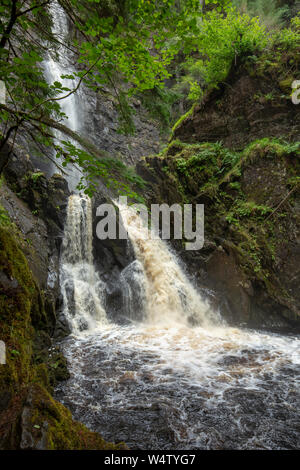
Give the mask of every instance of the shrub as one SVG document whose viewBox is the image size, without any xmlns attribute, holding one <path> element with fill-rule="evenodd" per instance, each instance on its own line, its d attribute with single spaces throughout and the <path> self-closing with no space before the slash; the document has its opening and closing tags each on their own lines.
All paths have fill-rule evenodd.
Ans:
<svg viewBox="0 0 300 470">
<path fill-rule="evenodd" d="M 257 51 L 262 50 L 268 44 L 268 38 L 265 27 L 261 24 L 258 18 L 252 18 L 246 14 L 240 14 L 235 8 L 231 7 L 226 10 L 226 17 L 221 13 L 216 10 L 209 12 L 203 20 L 202 30 L 198 42 L 199 52 L 203 54 L 205 58 L 206 66 L 203 70 L 204 80 L 210 88 L 215 87 L 226 78 L 229 72 L 231 65 L 239 59 L 245 58 Z"/>
</svg>

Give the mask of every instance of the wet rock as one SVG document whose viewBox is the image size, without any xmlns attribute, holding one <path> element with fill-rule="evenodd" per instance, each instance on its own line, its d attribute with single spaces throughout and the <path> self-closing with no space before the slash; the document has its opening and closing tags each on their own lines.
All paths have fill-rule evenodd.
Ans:
<svg viewBox="0 0 300 470">
<path fill-rule="evenodd" d="M 0 271 L 0 290 L 3 294 L 8 296 L 16 294 L 18 292 L 22 291 L 22 289 L 17 280 L 13 278 L 9 278 L 3 271 Z"/>
<path fill-rule="evenodd" d="M 155 153 L 159 151 L 162 138 L 159 132 L 159 124 L 151 120 L 143 108 L 137 101 L 132 102 L 135 109 L 133 118 L 136 129 L 135 135 L 131 136 L 125 136 L 118 132 L 119 127 L 118 122 L 119 118 L 114 101 L 104 94 L 96 94 L 84 86 L 82 92 L 84 96 L 86 107 L 83 121 L 84 123 L 82 130 L 94 143 L 97 147 L 107 151 L 110 153 L 120 157 L 130 165 L 136 163 L 143 155 L 147 155 Z"/>
<path fill-rule="evenodd" d="M 233 253 L 228 254 L 224 251 L 216 250 L 208 260 L 207 265 L 207 271 L 209 278 L 213 280 L 213 288 L 228 298 L 229 312 L 233 315 L 232 322 L 238 322 L 242 316 L 244 322 L 248 322 L 250 318 L 250 299 L 246 289 L 242 286 L 249 283 L 242 271 L 239 267 Z"/>
<path fill-rule="evenodd" d="M 96 231 L 97 224 L 102 219 L 96 216 L 97 207 L 102 204 L 113 203 L 110 199 L 99 193 L 93 197 L 93 247 L 94 261 L 96 268 L 102 279 L 106 283 L 105 290 L 105 301 L 106 311 L 108 315 L 118 321 L 125 322 L 126 318 L 130 318 L 131 312 L 136 308 L 136 314 L 134 318 L 137 319 L 141 317 L 143 309 L 142 292 L 142 288 L 139 283 L 139 268 L 136 266 L 134 253 L 132 245 L 129 239 L 108 239 L 102 240 L 98 239 Z M 119 219 L 119 213 L 116 206 L 117 218 L 117 235 L 119 232 L 119 225 L 122 224 L 122 219 Z"/>
<path fill-rule="evenodd" d="M 56 314 L 56 305 L 59 294 L 59 257 L 68 197 L 70 193 L 65 179 L 60 175 L 55 174 L 49 179 L 38 169 L 34 166 L 28 155 L 17 146 L 4 169 L 4 173 L 7 184 L 3 183 L 0 190 L 0 202 L 7 211 L 11 219 L 17 226 L 23 235 L 24 239 L 23 248 L 38 286 L 43 294 L 42 302 L 50 324 L 54 327 Z"/>
<path fill-rule="evenodd" d="M 138 171 L 149 181 L 145 196 L 149 204 L 164 202 L 168 204 L 191 202 L 205 204 L 205 243 L 201 250 L 190 252 L 186 251 L 181 241 L 171 239 L 171 243 L 183 261 L 190 276 L 214 308 L 219 310 L 229 323 L 259 328 L 268 328 L 295 331 L 300 331 L 300 293 L 298 287 L 300 279 L 299 208 L 299 190 L 291 192 L 291 187 L 298 171 L 299 160 L 297 151 L 293 152 L 286 146 L 268 147 L 268 139 L 256 143 L 247 158 L 241 153 L 238 171 L 232 178 L 233 182 L 221 182 L 216 185 L 215 174 L 218 170 L 214 167 L 204 152 L 211 144 L 203 144 L 203 161 L 201 154 L 202 144 L 186 145 L 176 141 L 169 146 L 164 157 L 148 157 L 137 166 Z M 238 212 L 234 214 L 233 221 L 229 223 L 233 210 Z M 187 163 L 187 169 L 183 170 L 183 162 Z M 228 215 L 228 220 L 224 220 L 224 214 Z M 197 157 L 201 160 L 198 168 Z M 210 170 L 214 177 L 209 176 Z"/>
<path fill-rule="evenodd" d="M 264 96 L 270 93 L 278 96 L 282 95 L 279 84 L 274 76 L 256 76 L 243 66 L 233 68 L 224 85 L 220 85 L 219 89 L 208 94 L 202 104 L 197 106 L 192 115 L 185 119 L 181 125 L 174 131 L 174 137 L 188 143 L 197 142 L 213 142 L 222 141 L 227 148 L 242 149 L 247 144 L 259 138 L 289 136 L 289 140 L 293 141 L 299 140 L 300 130 L 300 116 L 297 108 L 289 98 L 278 98 L 271 101 L 264 100 L 260 101 L 255 98 L 259 95 Z"/>
</svg>

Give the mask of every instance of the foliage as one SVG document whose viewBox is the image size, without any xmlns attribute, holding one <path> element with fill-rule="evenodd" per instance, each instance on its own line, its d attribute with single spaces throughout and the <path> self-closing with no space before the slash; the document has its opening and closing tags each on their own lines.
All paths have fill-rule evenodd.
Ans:
<svg viewBox="0 0 300 470">
<path fill-rule="evenodd" d="M 221 82 L 225 80 L 233 63 L 236 64 L 238 60 L 245 58 L 255 52 L 263 49 L 267 44 L 267 39 L 264 26 L 262 26 L 257 18 L 251 18 L 245 14 L 239 15 L 235 8 L 228 8 L 226 17 L 214 10 L 208 14 L 204 19 L 201 33 L 199 37 L 198 47 L 200 52 L 205 55 L 206 66 L 203 70 L 204 79 L 209 87 L 215 87 Z"/>
<path fill-rule="evenodd" d="M 284 66 L 287 61 L 286 74 L 288 79 L 293 73 L 293 63 L 297 68 L 297 60 L 300 48 L 300 20 L 299 15 L 291 19 L 290 26 L 279 29 L 283 24 L 279 19 L 285 17 L 285 8 L 280 1 L 277 6 L 274 2 L 258 1 L 254 0 L 249 2 L 233 1 L 237 8 L 227 7 L 223 11 L 213 10 L 205 15 L 199 28 L 200 34 L 194 37 L 194 48 L 191 55 L 181 55 L 175 70 L 176 82 L 172 89 L 181 94 L 181 103 L 184 110 L 188 110 L 193 103 L 201 101 L 204 93 L 207 89 L 214 88 L 224 81 L 232 68 L 246 61 L 253 64 L 260 61 L 260 67 L 265 67 L 269 64 Z M 268 21 L 264 15 L 268 12 Z M 244 7 L 247 2 L 249 8 Z M 288 86 L 290 90 L 290 80 Z"/>
<path fill-rule="evenodd" d="M 119 114 L 120 133 L 132 134 L 134 130 L 133 108 L 130 104 L 131 96 L 136 95 L 149 111 L 151 117 L 162 121 L 162 131 L 167 130 L 172 122 L 192 104 L 199 101 L 207 88 L 213 88 L 224 82 L 231 68 L 247 58 L 256 56 L 258 51 L 275 49 L 279 51 L 288 47 L 299 48 L 299 16 L 293 20 L 291 27 L 267 36 L 264 27 L 249 9 L 248 13 L 239 13 L 227 0 L 217 1 L 207 1 L 205 12 L 198 0 L 165 0 L 161 1 L 125 0 L 60 0 L 73 25 L 74 37 L 62 42 L 62 37 L 51 30 L 52 22 L 50 6 L 55 0 L 3 0 L 0 9 L 0 74 L 5 83 L 7 91 L 6 105 L 0 104 L 0 149 L 8 142 L 13 145 L 18 132 L 33 140 L 38 149 L 53 148 L 57 145 L 57 152 L 67 164 L 76 164 L 83 168 L 84 184 L 90 184 L 90 193 L 95 188 L 97 176 L 111 187 L 133 193 L 130 187 L 136 183 L 136 177 L 130 176 L 125 167 L 96 151 L 86 137 L 77 135 L 63 124 L 65 116 L 60 107 L 62 100 L 76 91 L 83 82 L 97 93 L 108 92 L 113 95 Z M 66 76 L 51 84 L 45 80 L 42 61 L 48 53 L 54 58 L 70 49 L 77 60 L 77 72 L 72 77 Z M 69 144 L 57 143 L 53 129 L 57 129 L 74 139 Z M 64 85 L 65 78 L 75 80 L 77 84 L 74 89 Z M 176 84 L 170 90 L 165 86 L 166 81 L 175 77 Z M 252 1 L 251 8 L 259 3 Z M 80 143 L 81 148 L 77 148 L 76 142 Z M 125 182 L 125 175 L 131 177 Z M 181 116 L 179 123 L 186 117 Z"/>
<path fill-rule="evenodd" d="M 141 177 L 136 174 L 133 169 L 128 168 L 123 162 L 115 158 L 104 157 L 100 159 L 95 157 L 91 154 L 82 149 L 77 147 L 71 141 L 62 141 L 62 145 L 56 145 L 57 158 L 65 157 L 62 165 L 65 167 L 70 163 L 81 168 L 83 175 L 77 189 L 83 190 L 87 194 L 92 196 L 97 187 L 99 178 L 106 182 L 106 186 L 116 191 L 121 195 L 125 195 L 142 203 L 144 199 L 137 193 L 131 189 L 131 185 L 137 188 L 142 188 L 145 184 Z"/>
<path fill-rule="evenodd" d="M 278 28 L 283 25 L 288 12 L 289 12 L 289 6 L 280 4 L 283 3 L 277 0 L 273 1 L 265 0 L 234 0 L 233 3 L 242 13 L 246 13 L 253 17 L 259 17 L 261 21 L 266 27 L 268 30 L 271 29 Z"/>
<path fill-rule="evenodd" d="M 154 119 L 158 120 L 161 124 L 161 132 L 163 133 L 169 130 L 173 117 L 172 107 L 182 96 L 180 92 L 176 91 L 176 89 L 171 89 L 165 88 L 155 87 L 151 90 L 146 90 L 140 95 L 141 101 L 144 106 L 147 110 L 150 116 Z"/>
<path fill-rule="evenodd" d="M 3 208 L 1 204 L 0 205 L 0 225 L 5 226 L 6 226 L 10 224 L 10 220 L 6 210 Z"/>
<path fill-rule="evenodd" d="M 198 0 L 184 0 L 183 5 L 175 0 L 150 1 L 138 0 L 109 1 L 103 0 L 62 0 L 62 4 L 67 12 L 75 28 L 73 41 L 65 41 L 51 28 L 52 20 L 50 7 L 54 0 L 3 0 L 0 9 L 0 75 L 6 86 L 7 94 L 6 105 L 0 105 L 1 132 L 0 145 L 2 149 L 7 142 L 13 143 L 17 134 L 20 130 L 34 140 L 37 146 L 54 146 L 54 137 L 52 128 L 65 117 L 59 106 L 60 101 L 76 91 L 83 81 L 97 93 L 109 89 L 118 102 L 121 130 L 127 134 L 134 131 L 131 109 L 128 103 L 128 97 L 147 90 L 163 88 L 163 81 L 169 77 L 168 67 L 174 56 L 183 45 L 186 51 L 191 47 L 189 39 L 197 34 L 198 26 L 196 19 L 201 13 L 201 6 Z M 71 77 L 61 77 L 61 80 L 48 85 L 43 73 L 42 61 L 47 54 L 63 53 L 60 48 L 71 49 L 77 58 L 78 72 Z M 77 86 L 71 89 L 63 85 L 63 78 L 71 78 L 77 80 Z M 71 163 L 71 154 L 65 160 Z M 225 0 L 213 3 L 224 4 Z M 165 120 L 169 119 L 163 110 Z"/>
</svg>

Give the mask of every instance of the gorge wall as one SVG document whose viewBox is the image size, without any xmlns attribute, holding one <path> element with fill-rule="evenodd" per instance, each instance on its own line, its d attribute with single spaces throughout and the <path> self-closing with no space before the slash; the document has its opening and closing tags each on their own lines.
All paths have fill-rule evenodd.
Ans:
<svg viewBox="0 0 300 470">
<path fill-rule="evenodd" d="M 140 160 L 141 155 L 158 151 L 159 131 L 151 123 L 146 122 L 143 110 L 137 116 L 138 134 L 129 147 L 124 138 L 117 133 L 112 102 L 91 96 L 86 98 L 94 103 L 94 114 L 89 115 L 98 132 L 93 136 L 94 144 L 106 150 L 120 152 L 128 163 L 137 162 L 137 171 L 148 183 L 144 194 L 148 202 L 187 203 L 204 203 L 206 219 L 205 247 L 198 252 L 187 252 L 181 242 L 174 240 L 173 244 L 201 292 L 205 292 L 214 307 L 218 307 L 229 323 L 253 327 L 297 331 L 300 327 L 299 267 L 300 263 L 299 230 L 300 217 L 299 182 L 299 147 L 300 125 L 298 107 L 292 104 L 288 95 L 291 80 L 284 81 L 280 75 L 282 64 L 277 61 L 266 70 L 236 65 L 228 78 L 228 83 L 215 92 L 208 94 L 203 103 L 174 130 L 174 138 L 166 150 L 159 155 L 147 156 Z M 0 372 L 0 449 L 79 449 L 124 448 L 124 444 L 111 444 L 72 419 L 70 412 L 51 397 L 56 382 L 69 377 L 65 360 L 54 342 L 70 332 L 61 313 L 61 298 L 59 284 L 59 261 L 69 190 L 67 182 L 61 174 L 46 175 L 47 164 L 40 165 L 38 156 L 16 146 L 3 172 L 0 190 L 0 202 L 6 213 L 1 211 L 0 242 L 0 283 L 1 337 L 6 343 L 9 352 L 7 365 Z M 96 238 L 94 225 L 94 257 L 97 270 L 108 284 L 107 301 L 109 314 L 116 317 L 124 300 L 120 284 L 120 274 L 134 258 L 130 245 L 121 241 L 103 243 Z M 107 198 L 100 190 L 93 199 L 93 220 L 95 220 L 95 208 Z M 290 58 L 286 54 L 284 66 L 299 67 L 288 63 Z"/>
<path fill-rule="evenodd" d="M 138 173 L 149 182 L 145 195 L 149 203 L 203 203 L 205 207 L 205 245 L 201 251 L 189 253 L 185 251 L 181 243 L 174 241 L 174 245 L 186 263 L 188 269 L 200 287 L 210 287 L 216 294 L 215 301 L 230 323 L 269 328 L 287 327 L 300 328 L 299 272 L 300 258 L 299 231 L 300 216 L 299 209 L 299 156 L 300 120 L 299 106 L 292 103 L 290 95 L 292 79 L 299 71 L 299 61 L 287 53 L 277 55 L 273 52 L 272 62 L 264 57 L 257 58 L 255 66 L 252 61 L 234 64 L 225 84 L 220 85 L 219 89 L 206 94 L 204 100 L 175 127 L 171 142 L 166 150 L 158 156 L 147 157 L 137 165 Z M 286 79 L 288 64 L 291 65 L 290 76 Z"/>
</svg>

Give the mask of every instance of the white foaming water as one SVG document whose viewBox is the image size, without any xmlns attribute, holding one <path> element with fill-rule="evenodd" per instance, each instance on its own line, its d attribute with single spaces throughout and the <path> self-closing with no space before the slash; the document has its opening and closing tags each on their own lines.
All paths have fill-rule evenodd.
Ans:
<svg viewBox="0 0 300 470">
<path fill-rule="evenodd" d="M 164 241 L 147 239 L 138 215 L 129 209 L 120 208 L 126 229 L 133 244 L 137 260 L 128 267 L 123 277 L 134 274 L 134 278 L 141 276 L 144 282 L 135 282 L 139 286 L 144 286 L 145 313 L 129 325 L 124 326 L 108 322 L 104 308 L 104 286 L 93 268 L 91 202 L 87 197 L 70 196 L 61 265 L 61 275 L 65 314 L 70 323 L 73 334 L 61 345 L 68 360 L 71 378 L 57 389 L 57 398 L 70 407 L 74 417 L 100 433 L 108 440 L 123 440 L 133 449 L 275 449 L 300 448 L 299 417 L 300 396 L 299 391 L 300 339 L 227 327 L 220 324 L 219 318 L 200 297 L 188 280 Z M 134 311 L 127 315 L 134 321 Z M 190 319 L 198 326 L 189 326 Z"/>
<path fill-rule="evenodd" d="M 49 53 L 43 63 L 45 78 L 49 84 L 54 84 L 54 82 L 60 82 L 62 85 L 70 90 L 74 90 L 78 82 L 74 79 L 62 79 L 62 75 L 72 75 L 76 72 L 74 68 L 70 63 L 70 53 L 66 53 L 66 48 L 62 45 L 66 42 L 69 31 L 67 16 L 65 12 L 58 2 L 51 2 L 49 8 L 53 21 L 52 34 L 62 43 L 57 48 L 58 60 Z M 62 121 L 68 128 L 75 132 L 80 132 L 80 122 L 79 118 L 80 102 L 78 98 L 78 93 L 72 93 L 66 98 L 59 101 L 60 106 L 62 111 L 67 117 Z M 70 164 L 65 172 L 71 190 L 75 190 L 82 176 L 80 169 L 76 166 Z M 78 147 L 78 144 L 69 137 L 57 130 L 53 130 L 58 141 L 63 140 L 67 140 Z M 63 91 L 58 97 L 67 95 L 70 91 Z M 53 165 L 53 173 L 57 172 L 57 166 Z M 62 164 L 63 160 L 57 159 L 58 166 Z M 54 157 L 57 154 L 55 150 Z"/>
<path fill-rule="evenodd" d="M 148 322 L 154 324 L 197 324 L 205 325 L 220 324 L 221 320 L 220 316 L 210 308 L 208 302 L 204 301 L 200 296 L 187 278 L 177 261 L 175 255 L 173 255 L 164 241 L 160 239 L 151 239 L 148 228 L 143 225 L 141 218 L 134 210 L 129 207 L 121 206 L 119 207 L 126 230 L 133 245 L 136 257 L 143 265 L 146 280 L 147 310 L 146 314 Z"/>
<path fill-rule="evenodd" d="M 108 440 L 124 440 L 131 449 L 282 449 L 299 448 L 299 414 L 300 396 L 299 392 L 300 344 L 299 338 L 243 331 L 235 328 L 190 328 L 178 325 L 173 327 L 141 325 L 127 326 L 109 325 L 87 337 L 69 338 L 62 347 L 70 365 L 71 379 L 59 388 L 56 396 L 70 408 L 75 418 L 81 420 L 92 429 L 98 431 Z"/>
<path fill-rule="evenodd" d="M 69 363 L 70 380 L 61 384 L 57 390 L 57 397 L 70 408 L 75 417 L 103 435 L 108 440 L 123 440 L 133 449 L 287 449 L 300 447 L 299 411 L 300 403 L 299 385 L 300 349 L 300 337 L 289 337 L 225 327 L 220 317 L 196 291 L 165 242 L 146 238 L 147 232 L 138 215 L 127 208 L 119 207 L 137 259 L 121 273 L 120 288 L 126 290 L 124 316 L 132 320 L 129 325 L 123 326 L 108 321 L 105 309 L 105 285 L 96 272 L 93 264 L 92 237 L 92 211 L 90 198 L 73 194 L 69 199 L 61 258 L 60 279 L 64 313 L 73 334 L 61 344 Z M 60 80 L 62 74 L 72 73 L 72 68 L 59 47 L 59 64 L 49 56 L 45 64 L 45 70 L 49 83 Z M 79 130 L 80 105 L 74 94 L 60 103 L 69 118 L 66 123 L 74 132 Z M 64 33 L 68 31 L 67 19 L 63 10 L 57 3 L 51 3 L 51 10 L 54 20 L 53 32 L 64 41 Z M 73 81 L 63 81 L 64 85 L 74 89 Z M 133 309 L 137 304 L 140 312 Z"/>
<path fill-rule="evenodd" d="M 50 53 L 44 63 L 45 72 L 48 83 L 52 84 L 56 81 L 62 83 L 65 88 L 74 89 L 76 85 L 76 81 L 71 79 L 61 79 L 62 74 L 63 75 L 73 74 L 74 70 L 69 64 L 68 55 L 65 54 L 65 49 L 61 44 L 57 50 L 59 61 L 53 59 Z M 67 18 L 63 8 L 56 2 L 51 2 L 49 8 L 53 22 L 52 32 L 57 39 L 64 45 L 69 30 Z M 76 99 L 76 94 L 72 94 L 59 102 L 62 110 L 67 116 L 65 123 L 71 130 L 75 131 L 79 129 L 77 104 Z M 65 91 L 63 95 L 67 94 L 69 92 Z"/>
<path fill-rule="evenodd" d="M 92 214 L 91 201 L 89 197 L 81 195 L 72 195 L 69 199 L 66 224 L 62 248 L 60 275 L 61 287 L 64 305 L 64 313 L 74 334 L 78 334 L 83 331 L 87 332 L 93 331 L 100 324 L 105 324 L 106 320 L 106 314 L 102 304 L 104 284 L 99 278 L 96 272 L 93 264 L 92 245 Z"/>
</svg>

